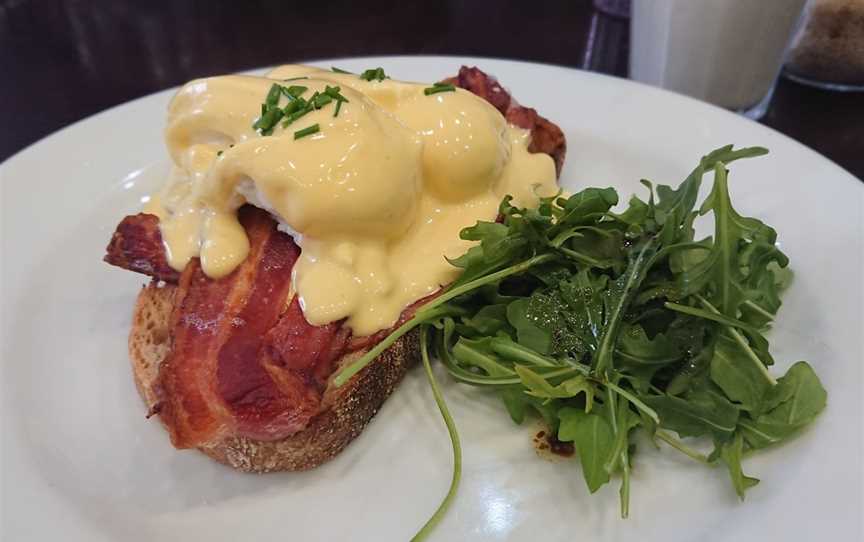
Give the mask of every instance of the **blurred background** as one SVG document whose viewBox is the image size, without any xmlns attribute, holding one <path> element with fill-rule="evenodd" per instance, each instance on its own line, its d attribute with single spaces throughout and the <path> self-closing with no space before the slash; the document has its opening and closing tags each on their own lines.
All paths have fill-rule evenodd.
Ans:
<svg viewBox="0 0 864 542">
<path fill-rule="evenodd" d="M 632 12 L 628 0 L 533 0 L 529 3 L 488 0 L 448 0 L 429 2 L 332 0 L 325 2 L 198 0 L 0 0 L 0 100 L 4 119 L 0 140 L 0 161 L 59 128 L 117 104 L 203 76 L 290 62 L 347 56 L 421 54 L 492 56 L 558 64 L 624 77 L 630 75 L 631 14 L 639 14 L 639 51 L 659 39 L 643 31 L 647 17 L 655 17 L 662 6 L 676 13 L 695 4 L 672 0 L 635 0 Z M 860 178 L 864 178 L 864 93 L 825 90 L 808 81 L 816 57 L 815 79 L 823 80 L 818 57 L 804 55 L 797 60 L 801 73 L 781 77 L 760 121 L 819 151 Z M 821 19 L 819 33 L 803 34 L 803 28 L 792 29 L 798 12 L 791 13 L 783 38 L 794 29 L 799 43 L 850 34 L 864 40 L 864 0 L 842 0 L 843 11 Z M 773 26 L 754 17 L 774 17 L 773 13 L 748 14 L 725 22 L 730 30 L 721 29 L 728 40 L 741 42 L 742 21 L 756 21 L 764 30 Z M 864 49 L 856 53 L 854 42 L 848 59 L 830 48 L 815 51 L 842 67 L 864 60 Z M 716 0 L 728 14 L 743 4 L 740 0 Z M 758 54 L 759 44 L 749 45 L 737 58 Z M 743 0 L 761 6 L 794 0 Z M 670 88 L 675 84 L 640 79 Z M 811 0 L 807 9 L 816 13 Z"/>
</svg>

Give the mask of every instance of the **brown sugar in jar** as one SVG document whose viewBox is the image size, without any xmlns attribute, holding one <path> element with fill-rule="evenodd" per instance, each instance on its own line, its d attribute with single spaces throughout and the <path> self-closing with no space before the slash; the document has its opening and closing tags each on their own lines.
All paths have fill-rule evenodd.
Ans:
<svg viewBox="0 0 864 542">
<path fill-rule="evenodd" d="M 785 73 L 789 78 L 808 84 L 840 90 L 864 90 L 864 0 L 812 0 L 809 18 L 793 40 L 785 68 Z"/>
</svg>

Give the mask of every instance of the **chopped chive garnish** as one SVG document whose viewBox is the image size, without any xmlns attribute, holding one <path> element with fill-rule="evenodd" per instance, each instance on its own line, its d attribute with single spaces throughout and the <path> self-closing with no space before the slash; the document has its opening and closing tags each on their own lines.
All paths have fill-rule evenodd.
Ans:
<svg viewBox="0 0 864 542">
<path fill-rule="evenodd" d="M 445 83 L 434 83 L 432 87 L 424 88 L 424 94 L 428 96 L 436 93 L 443 92 L 455 92 L 455 87 L 453 84 Z"/>
<path fill-rule="evenodd" d="M 307 105 L 307 107 L 296 112 L 291 116 L 291 122 L 293 122 L 310 112 L 312 111 L 312 108 Z"/>
<path fill-rule="evenodd" d="M 316 109 L 315 105 L 319 95 L 320 95 L 320 92 L 316 91 L 311 95 L 311 96 L 308 101 L 308 106 L 312 109 Z"/>
<path fill-rule="evenodd" d="M 336 105 L 333 117 L 338 116 L 342 103 L 350 101 L 341 94 L 341 87 L 325 85 L 325 92 L 315 91 L 307 100 L 301 97 L 309 89 L 307 86 L 297 85 L 284 86 L 275 82 L 269 90 L 264 102 L 261 106 L 261 116 L 254 121 L 252 128 L 262 135 L 271 135 L 280 121 L 282 121 L 282 127 L 286 128 L 298 119 L 311 112 L 322 108 L 334 101 Z M 288 103 L 282 108 L 278 107 L 280 98 L 283 94 L 288 98 Z M 306 133 L 302 129 L 300 137 L 319 131 L 316 124 L 314 131 Z M 376 72 L 377 76 L 386 77 L 380 67 Z M 306 76 L 284 80 L 307 79 Z M 334 71 L 343 72 L 334 68 Z"/>
<path fill-rule="evenodd" d="M 320 109 L 334 100 L 332 97 L 326 94 L 317 94 L 312 101 L 316 109 Z"/>
<path fill-rule="evenodd" d="M 337 86 L 335 87 L 325 86 L 325 90 L 324 93 L 329 96 L 336 100 L 348 102 L 349 100 L 342 95 L 341 94 L 341 87 Z"/>
<path fill-rule="evenodd" d="M 359 78 L 363 80 L 370 81 L 374 80 L 381 81 L 389 77 L 384 72 L 383 68 L 379 67 L 378 68 L 370 69 L 363 71 Z"/>
<path fill-rule="evenodd" d="M 316 123 L 308 127 L 294 132 L 294 139 L 296 140 L 315 133 L 319 132 L 320 128 L 319 124 Z"/>
<path fill-rule="evenodd" d="M 284 82 L 288 82 L 292 81 L 308 79 L 308 77 L 306 76 L 301 76 L 297 77 L 294 77 L 281 80 Z"/>
<path fill-rule="evenodd" d="M 269 107 L 275 107 L 278 103 L 281 92 L 282 86 L 278 84 L 274 83 L 271 87 L 269 91 L 265 100 L 265 105 Z"/>
<path fill-rule="evenodd" d="M 296 85 L 292 85 L 288 87 L 281 87 L 282 92 L 289 100 L 293 100 L 300 97 L 309 87 Z"/>
<path fill-rule="evenodd" d="M 270 109 L 261 117 L 257 123 L 260 131 L 262 135 L 271 135 L 275 126 L 283 116 L 282 110 L 275 106 L 274 108 Z"/>
<path fill-rule="evenodd" d="M 287 116 L 307 107 L 307 102 L 302 98 L 298 97 L 292 101 L 287 104 L 283 109 L 283 115 Z"/>
<path fill-rule="evenodd" d="M 307 106 L 291 114 L 282 124 L 283 128 L 288 126 L 300 118 L 313 110 L 312 106 L 309 106 L 307 101 Z"/>
<path fill-rule="evenodd" d="M 335 67 L 331 67 L 331 71 L 342 74 L 351 74 L 352 72 Z"/>
<path fill-rule="evenodd" d="M 216 155 L 217 157 L 221 157 L 223 153 L 223 152 L 224 151 L 221 150 L 217 151 Z"/>
</svg>

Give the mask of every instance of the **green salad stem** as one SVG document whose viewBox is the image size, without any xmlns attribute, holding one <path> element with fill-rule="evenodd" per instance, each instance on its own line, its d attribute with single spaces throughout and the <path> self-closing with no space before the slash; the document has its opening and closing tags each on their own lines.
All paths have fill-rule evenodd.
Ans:
<svg viewBox="0 0 864 542">
<path fill-rule="evenodd" d="M 453 473 L 450 486 L 446 495 L 435 512 L 411 540 L 415 542 L 419 542 L 426 539 L 431 532 L 443 517 L 456 495 L 461 478 L 462 466 L 462 451 L 459 436 L 454 422 L 433 373 L 428 353 L 427 342 L 427 330 L 425 326 L 421 330 L 421 355 L 426 375 L 432 390 L 434 398 L 448 431 L 453 451 Z"/>
<path fill-rule="evenodd" d="M 361 370 L 381 354 L 401 337 L 422 323 L 429 321 L 446 311 L 436 310 L 448 301 L 482 286 L 525 271 L 529 268 L 550 260 L 555 257 L 549 254 L 536 257 L 484 277 L 448 290 L 438 297 L 418 309 L 414 316 L 401 325 L 383 340 L 360 358 L 342 369 L 334 378 L 334 382 L 337 387 L 344 385 L 352 376 Z"/>
<path fill-rule="evenodd" d="M 663 441 L 685 455 L 701 463 L 706 464 L 710 463 L 708 459 L 705 455 L 700 453 L 685 445 L 679 440 L 675 438 L 665 431 L 659 430 L 655 432 L 655 437 Z"/>
</svg>

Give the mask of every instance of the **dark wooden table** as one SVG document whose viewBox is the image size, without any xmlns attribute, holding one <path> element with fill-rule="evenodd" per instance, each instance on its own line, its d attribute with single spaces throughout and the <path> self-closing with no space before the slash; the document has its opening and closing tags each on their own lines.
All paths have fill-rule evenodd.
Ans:
<svg viewBox="0 0 864 542">
<path fill-rule="evenodd" d="M 629 35 L 628 21 L 596 12 L 589 0 L 506 2 L 495 0 L 444 0 L 429 2 L 332 0 L 325 2 L 195 0 L 0 0 L 0 99 L 3 123 L 0 133 L 0 161 L 61 127 L 111 106 L 182 83 L 193 78 L 275 64 L 328 57 L 391 54 L 451 54 L 502 57 L 552 63 L 626 76 Z M 830 93 L 781 79 L 771 106 L 762 122 L 821 152 L 860 178 L 864 178 L 864 93 Z"/>
</svg>

